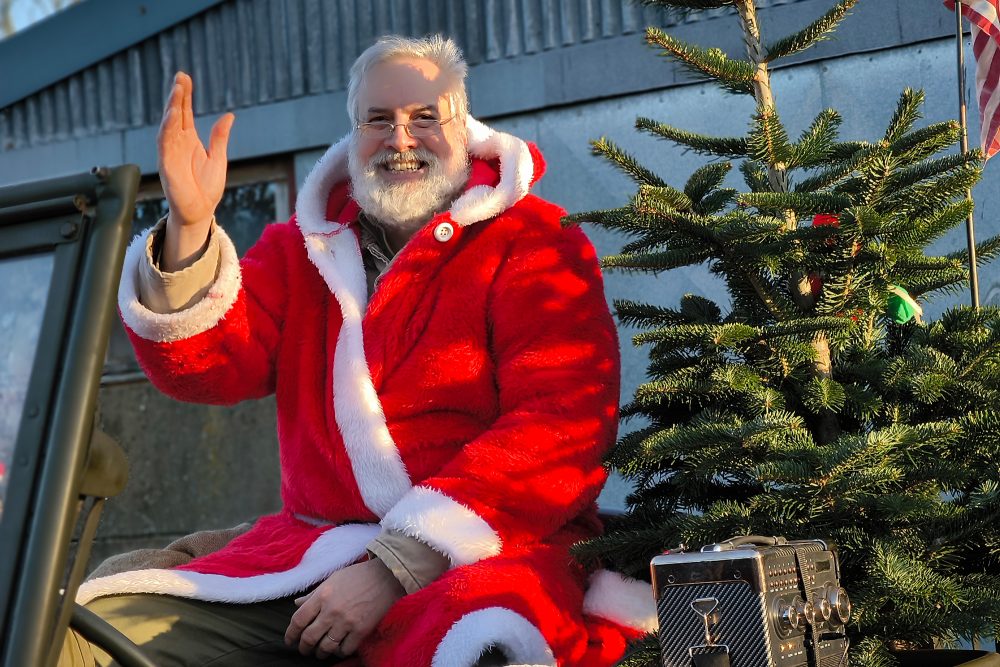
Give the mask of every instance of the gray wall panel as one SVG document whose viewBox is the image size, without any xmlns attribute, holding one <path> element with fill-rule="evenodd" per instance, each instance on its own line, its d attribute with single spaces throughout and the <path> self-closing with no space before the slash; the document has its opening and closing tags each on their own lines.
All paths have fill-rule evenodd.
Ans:
<svg viewBox="0 0 1000 667">
<path fill-rule="evenodd" d="M 286 99 L 291 96 L 291 88 L 290 83 L 292 64 L 292 57 L 288 31 L 288 22 L 289 18 L 284 0 L 270 0 L 269 5 L 270 39 L 272 50 L 271 57 L 272 73 L 274 86 L 273 91 L 274 99 Z"/>
<path fill-rule="evenodd" d="M 188 23 L 188 48 L 190 52 L 190 66 L 185 71 L 189 73 L 195 82 L 206 82 L 199 86 L 198 94 L 194 96 L 193 103 L 195 115 L 202 115 L 212 108 L 213 97 L 217 94 L 221 83 L 209 75 L 209 61 L 216 58 L 220 55 L 206 43 L 206 35 L 205 18 L 202 14 Z"/>
<path fill-rule="evenodd" d="M 209 107 L 213 109 L 221 109 L 226 108 L 226 102 L 228 82 L 225 72 L 226 64 L 231 60 L 225 48 L 224 31 L 221 26 L 222 15 L 220 10 L 214 10 L 205 14 L 204 33 L 206 51 L 209 55 L 207 65 L 207 77 L 211 84 L 211 89 L 206 91 L 210 97 Z"/>
<path fill-rule="evenodd" d="M 254 28 L 254 18 L 253 7 L 250 0 L 241 0 L 237 3 L 236 26 L 236 34 L 241 37 L 238 41 L 239 47 L 237 52 L 238 74 L 236 81 L 239 91 L 237 97 L 240 106 L 245 106 L 253 104 L 256 98 L 256 87 L 258 83 L 253 62 L 254 55 L 251 49 L 252 40 L 248 39 Z"/>
<path fill-rule="evenodd" d="M 457 38 L 471 66 L 515 60 L 543 51 L 566 54 L 541 65 L 547 69 L 546 100 L 556 104 L 570 103 L 581 97 L 605 96 L 668 85 L 675 80 L 660 73 L 636 89 L 635 80 L 644 74 L 630 69 L 617 41 L 649 24 L 674 25 L 678 20 L 653 7 L 645 7 L 622 0 L 242 0 L 206 3 L 207 9 L 72 76 L 84 78 L 84 84 L 69 94 L 80 94 L 80 104 L 67 103 L 68 117 L 64 120 L 39 100 L 53 94 L 51 89 L 31 95 L 32 109 L 25 110 L 24 135 L 16 134 L 17 124 L 8 121 L 0 151 L 62 140 L 87 133 L 113 132 L 144 124 L 157 125 L 171 77 L 177 69 L 191 72 L 201 92 L 194 100 L 196 114 L 203 115 L 339 90 L 345 85 L 348 65 L 378 34 L 444 32 Z M 900 11 L 902 0 L 887 0 L 883 3 L 863 3 L 858 13 L 890 12 L 895 20 L 857 21 L 850 41 L 880 47 L 890 42 L 927 36 L 928 26 L 917 17 L 926 12 Z M 784 24 L 794 26 L 793 16 L 801 16 L 800 26 L 829 6 L 827 0 L 762 0 L 762 14 L 772 5 L 781 4 Z M 731 11 L 715 10 L 703 16 L 694 15 L 676 28 L 686 37 L 718 32 L 720 19 L 732 25 Z M 930 32 L 948 29 L 947 12 L 937 12 Z M 595 51 L 579 50 L 582 44 L 596 46 Z M 0 111 L 11 116 L 16 104 Z M 933 0 L 917 0 L 922 5 L 937 5 Z M 627 91 L 617 73 L 629 80 Z"/>
<path fill-rule="evenodd" d="M 306 94 L 306 77 L 308 66 L 305 58 L 308 42 L 304 22 L 304 5 L 300 0 L 287 3 L 287 24 L 289 51 L 289 74 L 290 96 L 298 97 Z M 322 62 L 321 57 L 318 62 Z"/>
</svg>

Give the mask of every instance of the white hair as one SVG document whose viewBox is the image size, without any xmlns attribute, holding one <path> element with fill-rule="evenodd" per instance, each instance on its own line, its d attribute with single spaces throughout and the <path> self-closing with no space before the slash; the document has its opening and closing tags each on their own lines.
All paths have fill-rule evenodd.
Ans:
<svg viewBox="0 0 1000 667">
<path fill-rule="evenodd" d="M 430 61 L 440 69 L 444 76 L 451 80 L 450 91 L 448 95 L 452 113 L 463 127 L 465 123 L 465 118 L 468 111 L 468 98 L 465 83 L 468 68 L 460 50 L 453 40 L 437 35 L 424 38 L 413 38 L 396 35 L 389 35 L 382 37 L 360 54 L 351 67 L 347 93 L 347 109 L 352 125 L 357 125 L 360 119 L 360 110 L 358 106 L 358 97 L 361 83 L 372 67 L 382 62 L 399 57 L 411 57 L 424 59 Z"/>
</svg>

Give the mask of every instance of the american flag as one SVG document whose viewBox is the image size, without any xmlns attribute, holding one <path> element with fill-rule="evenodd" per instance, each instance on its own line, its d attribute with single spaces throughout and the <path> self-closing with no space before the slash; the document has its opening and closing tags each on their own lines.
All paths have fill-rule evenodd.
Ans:
<svg viewBox="0 0 1000 667">
<path fill-rule="evenodd" d="M 1000 0 L 960 0 L 962 15 L 970 22 L 974 56 L 977 70 L 976 85 L 979 104 L 981 131 L 981 146 L 987 159 L 1000 150 L 1000 90 L 997 85 L 1000 81 Z M 954 12 L 955 0 L 944 0 L 945 5 Z"/>
</svg>

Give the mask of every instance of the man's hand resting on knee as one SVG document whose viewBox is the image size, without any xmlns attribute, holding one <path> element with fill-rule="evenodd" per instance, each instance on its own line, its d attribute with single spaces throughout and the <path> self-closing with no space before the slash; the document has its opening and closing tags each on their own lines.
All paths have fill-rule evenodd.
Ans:
<svg viewBox="0 0 1000 667">
<path fill-rule="evenodd" d="M 310 593 L 295 601 L 299 608 L 292 617 L 285 635 L 285 641 L 289 646 L 298 645 L 299 652 L 304 655 L 313 654 L 322 659 L 335 655 L 342 656 L 353 654 L 367 635 L 371 633 L 392 605 L 405 594 L 404 589 L 386 566 L 376 559 L 347 567 L 334 573 Z"/>
</svg>

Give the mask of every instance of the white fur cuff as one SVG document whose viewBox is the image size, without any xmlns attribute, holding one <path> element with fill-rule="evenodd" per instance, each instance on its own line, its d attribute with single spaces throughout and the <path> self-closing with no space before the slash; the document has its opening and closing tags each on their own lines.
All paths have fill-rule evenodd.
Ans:
<svg viewBox="0 0 1000 667">
<path fill-rule="evenodd" d="M 501 541 L 496 532 L 480 516 L 464 505 L 436 490 L 426 487 L 417 486 L 412 489 L 386 514 L 381 523 L 384 528 L 398 532 L 421 541 L 446 555 L 455 566 L 467 565 L 500 553 Z"/>
<path fill-rule="evenodd" d="M 599 570 L 591 576 L 584 601 L 584 613 L 611 621 L 620 625 L 648 632 L 656 632 L 658 625 L 652 589 L 650 584 L 607 570 Z"/>
<path fill-rule="evenodd" d="M 239 261 L 234 245 L 221 227 L 215 226 L 212 233 L 217 235 L 220 249 L 220 264 L 216 280 L 202 299 L 190 307 L 174 313 L 160 314 L 150 310 L 139 301 L 138 290 L 139 268 L 141 262 L 148 262 L 146 251 L 149 235 L 153 233 L 152 229 L 139 234 L 132 241 L 126 253 L 118 295 L 118 305 L 126 325 L 140 337 L 156 342 L 171 342 L 188 338 L 213 328 L 235 303 L 241 286 L 241 277 Z"/>
</svg>

